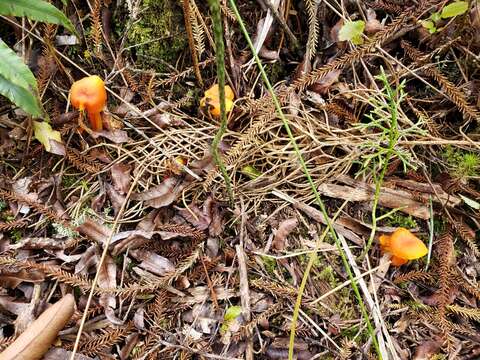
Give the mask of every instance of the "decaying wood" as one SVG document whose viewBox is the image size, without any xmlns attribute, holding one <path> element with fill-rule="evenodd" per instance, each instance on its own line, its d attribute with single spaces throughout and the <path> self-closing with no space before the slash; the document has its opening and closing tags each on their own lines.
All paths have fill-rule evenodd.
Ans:
<svg viewBox="0 0 480 360">
<path fill-rule="evenodd" d="M 318 189 L 319 193 L 326 196 L 334 198 L 338 198 L 355 202 L 364 201 L 373 201 L 375 192 L 374 185 L 350 178 L 346 176 L 340 176 L 337 180 L 346 185 L 330 183 L 321 184 Z M 403 212 L 422 219 L 430 219 L 430 214 L 429 207 L 421 202 L 414 199 L 413 195 L 408 191 L 386 187 L 381 187 L 379 198 L 379 205 L 393 209 L 398 208 Z M 434 189 L 428 184 L 422 184 L 409 180 L 402 180 L 401 182 L 404 187 L 412 190 L 424 192 L 420 195 L 427 200 L 431 196 L 433 201 L 451 207 L 460 204 L 460 199 L 444 192 L 439 185 L 434 185 Z"/>
</svg>

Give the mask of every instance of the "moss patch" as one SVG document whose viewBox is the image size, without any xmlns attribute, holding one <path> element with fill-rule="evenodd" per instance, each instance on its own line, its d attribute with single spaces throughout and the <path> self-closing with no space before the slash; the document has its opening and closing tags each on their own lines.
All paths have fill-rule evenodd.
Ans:
<svg viewBox="0 0 480 360">
<path fill-rule="evenodd" d="M 174 65 L 180 53 L 188 47 L 188 40 L 185 33 L 183 15 L 182 10 L 174 0 L 142 0 L 142 10 L 137 21 L 133 25 L 127 34 L 128 46 L 135 46 L 130 50 L 137 60 L 137 65 L 150 69 L 154 69 L 159 72 L 165 72 L 169 70 L 167 64 Z"/>
</svg>

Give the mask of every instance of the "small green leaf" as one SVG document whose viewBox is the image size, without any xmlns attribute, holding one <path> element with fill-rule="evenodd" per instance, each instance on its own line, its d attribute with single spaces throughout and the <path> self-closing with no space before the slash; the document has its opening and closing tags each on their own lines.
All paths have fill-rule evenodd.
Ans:
<svg viewBox="0 0 480 360">
<path fill-rule="evenodd" d="M 47 2 L 42 0 L 0 0 L 0 14 L 8 16 L 28 17 L 33 20 L 62 25 L 67 29 L 73 33 L 76 33 L 73 25 L 67 17 L 59 10 L 54 6 Z"/>
<path fill-rule="evenodd" d="M 241 169 L 241 173 L 247 176 L 252 180 L 258 178 L 258 177 L 263 174 L 254 167 L 250 165 L 246 165 L 248 166 L 245 166 Z"/>
<path fill-rule="evenodd" d="M 242 310 L 241 306 L 232 306 L 228 308 L 224 316 L 224 321 L 229 321 L 234 320 L 239 316 L 241 315 Z"/>
<path fill-rule="evenodd" d="M 241 314 L 242 310 L 241 306 L 232 306 L 227 309 L 227 310 L 224 316 L 224 320 L 222 325 L 220 329 L 220 334 L 225 334 L 229 329 L 232 324 Z"/>
<path fill-rule="evenodd" d="M 421 23 L 422 26 L 428 30 L 430 34 L 436 33 L 437 29 L 433 21 L 429 20 L 422 20 Z"/>
<path fill-rule="evenodd" d="M 45 122 L 41 122 L 33 121 L 34 136 L 45 148 L 48 152 L 52 152 L 52 148 L 50 140 L 53 140 L 59 143 L 62 143 L 61 135 L 59 131 L 56 131 L 52 129 L 49 123 Z"/>
<path fill-rule="evenodd" d="M 459 195 L 466 204 L 472 208 L 478 210 L 480 210 L 480 203 L 479 203 L 476 201 L 464 196 L 461 194 L 459 194 Z"/>
<path fill-rule="evenodd" d="M 339 41 L 351 41 L 354 45 L 359 45 L 363 43 L 362 35 L 365 28 L 365 22 L 361 20 L 355 21 L 347 21 L 341 28 L 339 32 Z"/>
<path fill-rule="evenodd" d="M 29 90 L 14 83 L 9 80 L 0 73 L 0 94 L 6 97 L 15 104 L 26 112 L 35 117 L 43 117 L 43 112 L 37 96 Z"/>
<path fill-rule="evenodd" d="M 439 12 L 435 12 L 431 14 L 429 18 L 430 19 L 434 22 L 439 22 L 437 21 L 441 20 L 441 16 Z"/>
<path fill-rule="evenodd" d="M 442 9 L 441 16 L 442 19 L 445 19 L 453 17 L 464 14 L 468 9 L 468 2 L 464 1 L 456 1 L 446 6 Z"/>
</svg>

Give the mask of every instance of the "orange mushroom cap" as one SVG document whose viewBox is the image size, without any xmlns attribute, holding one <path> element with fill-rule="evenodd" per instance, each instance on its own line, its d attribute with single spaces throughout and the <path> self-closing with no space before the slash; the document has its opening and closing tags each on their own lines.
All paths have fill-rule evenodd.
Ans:
<svg viewBox="0 0 480 360">
<path fill-rule="evenodd" d="M 75 82 L 72 86 L 70 92 L 70 99 L 73 107 L 82 111 L 85 110 L 89 117 L 92 128 L 97 131 L 102 129 L 102 123 L 100 113 L 105 107 L 107 99 L 107 95 L 103 80 L 99 77 L 95 75 L 83 78 Z"/>
<path fill-rule="evenodd" d="M 388 252 L 392 254 L 392 264 L 398 266 L 403 264 L 410 260 L 417 259 L 424 256 L 428 253 L 428 249 L 423 242 L 414 235 L 408 230 L 404 228 L 399 228 L 391 235 L 383 235 L 379 238 L 381 247 L 383 251 Z"/>
<path fill-rule="evenodd" d="M 219 117 L 221 113 L 220 110 L 219 87 L 218 84 L 215 84 L 207 90 L 206 89 L 204 96 L 200 101 L 201 107 L 209 107 L 209 110 L 212 116 Z M 233 105 L 234 95 L 233 91 L 229 85 L 226 85 L 224 89 L 225 89 L 225 108 L 227 113 L 233 109 Z"/>
</svg>

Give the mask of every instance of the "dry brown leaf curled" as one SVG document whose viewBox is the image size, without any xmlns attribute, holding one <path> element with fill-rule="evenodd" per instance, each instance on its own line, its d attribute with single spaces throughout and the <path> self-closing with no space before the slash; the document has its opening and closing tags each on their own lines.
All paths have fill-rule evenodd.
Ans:
<svg viewBox="0 0 480 360">
<path fill-rule="evenodd" d="M 298 226 L 298 220 L 295 218 L 290 218 L 281 222 L 275 234 L 275 235 L 274 239 L 272 243 L 272 247 L 276 250 L 284 250 L 287 236 Z"/>
</svg>

